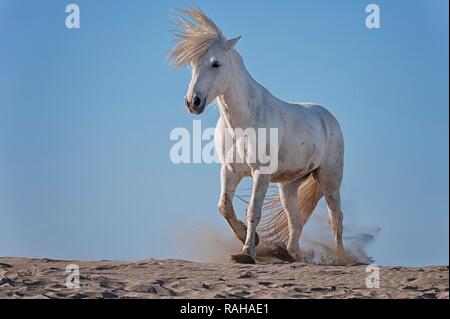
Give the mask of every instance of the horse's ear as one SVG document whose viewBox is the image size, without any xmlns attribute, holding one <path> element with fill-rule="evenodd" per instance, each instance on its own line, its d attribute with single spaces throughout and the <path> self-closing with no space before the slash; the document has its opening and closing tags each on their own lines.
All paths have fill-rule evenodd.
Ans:
<svg viewBox="0 0 450 319">
<path fill-rule="evenodd" d="M 231 39 L 225 41 L 224 47 L 226 51 L 227 51 L 234 47 L 239 40 L 240 40 L 241 36 Z"/>
</svg>

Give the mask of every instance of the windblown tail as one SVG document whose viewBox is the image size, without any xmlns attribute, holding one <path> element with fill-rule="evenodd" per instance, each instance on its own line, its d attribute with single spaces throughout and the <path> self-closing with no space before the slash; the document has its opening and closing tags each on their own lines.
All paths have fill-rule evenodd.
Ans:
<svg viewBox="0 0 450 319">
<path fill-rule="evenodd" d="M 280 199 L 278 193 L 271 196 L 268 196 L 264 205 L 261 222 L 258 228 L 258 232 L 261 239 L 267 244 L 286 245 L 289 237 L 289 232 L 287 216 L 281 205 Z M 312 173 L 301 185 L 298 190 L 298 198 L 299 202 L 301 219 L 305 224 L 311 215 L 318 202 L 323 197 L 318 183 Z"/>
</svg>

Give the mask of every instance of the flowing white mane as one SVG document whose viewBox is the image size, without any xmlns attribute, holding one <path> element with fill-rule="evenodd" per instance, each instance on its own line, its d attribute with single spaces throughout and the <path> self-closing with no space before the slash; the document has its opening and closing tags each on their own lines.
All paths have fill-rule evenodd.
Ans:
<svg viewBox="0 0 450 319">
<path fill-rule="evenodd" d="M 208 50 L 215 42 L 226 40 L 222 32 L 208 16 L 199 8 L 184 10 L 179 10 L 175 11 L 175 21 L 179 28 L 180 29 L 173 32 L 177 38 L 178 42 L 176 46 L 170 51 L 168 55 L 172 60 L 172 64 L 176 67 L 181 67 L 193 63 L 195 64 Z"/>
</svg>

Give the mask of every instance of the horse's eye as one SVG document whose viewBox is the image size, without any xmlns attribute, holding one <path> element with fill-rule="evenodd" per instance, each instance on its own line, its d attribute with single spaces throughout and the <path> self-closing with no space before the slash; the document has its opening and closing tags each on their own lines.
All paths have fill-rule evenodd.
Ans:
<svg viewBox="0 0 450 319">
<path fill-rule="evenodd" d="M 213 67 L 211 68 L 219 68 L 220 67 L 220 63 L 216 61 L 214 61 L 211 66 Z"/>
</svg>

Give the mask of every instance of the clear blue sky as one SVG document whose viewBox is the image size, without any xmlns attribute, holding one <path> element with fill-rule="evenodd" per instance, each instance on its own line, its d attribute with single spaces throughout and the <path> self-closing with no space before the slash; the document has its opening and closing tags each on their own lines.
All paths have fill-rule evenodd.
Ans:
<svg viewBox="0 0 450 319">
<path fill-rule="evenodd" d="M 173 165 L 169 158 L 169 132 L 176 127 L 191 127 L 193 118 L 185 109 L 182 101 L 190 76 L 188 69 L 173 70 L 164 56 L 173 44 L 169 9 L 183 7 L 183 1 L 99 1 L 77 0 L 81 10 L 81 30 L 65 29 L 65 7 L 70 1 L 32 1 L 0 0 L 0 255 L 7 256 L 96 259 L 188 258 L 175 242 L 183 229 L 196 225 L 211 225 L 232 236 L 216 208 L 219 190 L 219 165 Z M 379 264 L 423 265 L 449 263 L 449 188 L 448 1 L 376 1 L 381 7 L 381 30 L 365 29 L 365 7 L 371 1 L 200 1 L 196 3 L 211 16 L 229 37 L 243 35 L 237 47 L 254 77 L 279 97 L 289 101 L 313 101 L 328 107 L 340 121 L 346 140 L 345 176 L 342 193 L 345 223 L 381 227 L 381 232 L 368 250 Z M 215 126 L 219 112 L 211 107 L 201 118 L 205 127 Z M 172 237 L 168 230 L 174 223 L 176 233 Z M 239 215 L 244 215 L 244 206 L 238 203 Z"/>
</svg>

